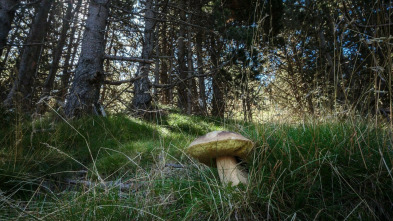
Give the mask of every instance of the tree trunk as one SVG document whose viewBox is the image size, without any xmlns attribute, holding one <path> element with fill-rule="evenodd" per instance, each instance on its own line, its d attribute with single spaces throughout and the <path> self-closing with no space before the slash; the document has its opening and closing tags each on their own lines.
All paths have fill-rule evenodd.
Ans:
<svg viewBox="0 0 393 221">
<path fill-rule="evenodd" d="M 175 56 L 175 40 L 176 36 L 173 26 L 172 28 L 171 39 L 171 43 L 169 47 L 170 53 L 171 58 L 169 62 L 169 71 L 167 75 L 168 77 L 168 83 L 170 84 L 174 81 L 173 76 L 174 78 L 174 74 L 171 73 L 176 73 Z M 174 97 L 174 92 L 173 88 L 169 88 L 168 91 L 168 103 L 171 104 L 173 103 Z"/>
<path fill-rule="evenodd" d="M 9 31 L 11 30 L 11 26 L 13 19 L 15 15 L 17 0 L 3 0 L 1 1 L 0 2 L 0 57 L 1 57 L 3 49 L 6 45 L 6 43 Z"/>
<path fill-rule="evenodd" d="M 190 27 L 188 27 L 187 36 L 187 60 L 188 64 L 187 65 L 188 69 L 188 73 L 187 77 L 188 79 L 186 83 L 187 83 L 187 114 L 191 114 L 194 108 L 194 102 L 193 95 L 195 94 L 193 90 L 194 89 L 193 85 L 194 81 L 194 78 L 191 77 L 194 75 L 193 59 L 192 56 L 191 32 Z M 191 15 L 189 15 L 188 20 L 189 24 L 191 20 Z"/>
<path fill-rule="evenodd" d="M 203 37 L 202 32 L 198 32 L 197 36 L 196 37 L 196 48 L 197 58 L 198 74 L 200 77 L 198 78 L 199 92 L 199 109 L 201 113 L 201 114 L 206 115 L 207 113 L 206 95 L 205 84 L 205 78 L 201 75 L 203 75 L 203 64 L 202 45 Z"/>
<path fill-rule="evenodd" d="M 110 0 L 96 0 L 90 2 L 88 16 L 86 22 L 86 26 L 82 42 L 82 49 L 71 88 L 66 101 L 65 114 L 68 118 L 75 117 L 79 117 L 86 114 L 99 114 L 100 109 L 98 104 L 100 89 L 104 79 L 103 62 L 104 58 L 105 44 L 104 38 L 107 21 L 109 14 L 109 8 Z"/>
<path fill-rule="evenodd" d="M 218 57 L 220 53 L 218 52 L 220 51 L 215 48 L 217 47 L 216 42 L 214 38 L 212 35 L 211 40 L 211 60 L 213 64 L 213 68 L 214 72 L 212 79 L 213 94 L 212 105 L 212 115 L 215 116 L 220 117 L 224 117 L 225 110 L 224 89 L 224 78 L 222 70 L 219 70 L 219 61 Z"/>
<path fill-rule="evenodd" d="M 2 80 L 4 81 L 0 81 L 0 106 L 2 103 L 6 98 L 9 91 L 12 88 L 13 76 L 17 74 L 14 74 L 14 73 L 16 69 L 14 65 L 10 65 L 10 63 L 8 63 L 11 54 L 12 48 L 13 47 L 5 47 L 6 50 L 4 50 L 0 49 L 0 58 L 3 58 L 0 63 L 0 79 L 4 79 Z M 17 26 L 9 37 L 6 37 L 9 39 L 9 43 L 8 43 L 10 46 L 14 44 L 15 40 L 17 40 L 16 38 L 20 32 L 21 27 Z M 7 70 L 6 75 L 7 73 L 7 76 L 3 76 L 5 78 L 2 78 L 2 73 L 6 70 Z M 14 23 L 18 24 L 19 23 L 21 19 L 19 18 L 14 21 Z M 25 13 L 26 8 L 23 8 L 20 12 L 21 14 Z"/>
<path fill-rule="evenodd" d="M 168 63 L 170 60 L 166 58 L 163 58 L 161 62 L 160 69 L 160 80 L 161 84 L 168 84 L 169 82 L 168 70 L 169 66 Z M 168 45 L 167 27 L 167 23 L 163 23 L 162 27 L 161 36 L 161 40 L 162 50 L 161 54 L 164 56 L 170 56 L 168 48 L 169 43 Z M 169 104 L 169 96 L 170 98 L 169 91 L 171 89 L 162 89 L 162 97 L 161 102 L 164 104 Z"/>
<path fill-rule="evenodd" d="M 72 12 L 73 4 L 69 1 L 67 8 L 67 9 L 64 20 L 63 21 L 63 25 L 59 40 L 54 53 L 52 64 L 50 68 L 50 70 L 43 87 L 43 91 L 41 96 L 41 100 L 42 99 L 49 95 L 51 90 L 52 90 L 59 64 L 61 57 L 63 53 L 63 49 L 66 41 L 67 35 L 67 31 L 68 31 L 70 27 L 70 23 L 72 19 Z M 46 107 L 46 105 L 42 104 L 37 107 L 37 112 L 41 113 L 45 111 Z"/>
<path fill-rule="evenodd" d="M 70 78 L 70 68 L 73 64 L 75 59 L 76 52 L 78 47 L 78 41 L 74 45 L 73 43 L 77 27 L 78 14 L 80 13 L 80 9 L 82 2 L 82 0 L 78 0 L 78 2 L 73 14 L 75 14 L 73 18 L 73 26 L 71 29 L 70 36 L 68 44 L 67 51 L 65 58 L 63 72 L 61 76 L 60 98 L 61 97 L 64 101 L 67 94 Z M 78 31 L 77 38 L 76 37 L 77 41 L 80 38 L 81 32 L 82 31 Z"/>
<path fill-rule="evenodd" d="M 187 85 L 188 85 L 187 92 L 187 112 L 188 114 L 192 114 L 194 112 L 200 112 L 198 111 L 197 98 L 197 94 L 196 81 L 194 75 L 195 77 L 195 72 L 193 58 L 193 54 L 192 33 L 191 26 L 188 26 L 187 31 L 187 64 L 188 68 Z M 191 13 L 187 16 L 187 21 L 190 25 L 192 22 L 192 18 L 193 14 Z M 191 11 L 192 9 L 191 4 L 191 0 L 188 0 L 188 10 Z"/>
<path fill-rule="evenodd" d="M 157 24 L 156 29 L 156 35 L 154 40 L 155 44 L 155 55 L 156 57 L 155 62 L 154 79 L 154 84 L 159 84 L 160 82 L 160 58 L 159 60 L 160 52 L 160 46 L 158 36 L 159 31 L 159 27 Z M 158 96 L 158 90 L 156 87 L 154 90 L 154 96 L 156 100 Z"/>
<path fill-rule="evenodd" d="M 16 102 L 15 98 L 18 97 L 18 102 L 20 102 L 22 110 L 31 110 L 32 90 L 33 84 L 38 65 L 39 58 L 42 51 L 42 48 L 44 43 L 44 39 L 47 33 L 48 20 L 48 16 L 53 0 L 42 0 L 39 7 L 38 6 L 38 11 L 35 17 L 23 50 L 19 68 L 19 72 L 11 90 L 4 102 L 4 106 L 9 107 L 13 106 L 13 103 Z"/>
<path fill-rule="evenodd" d="M 106 51 L 110 53 L 112 52 L 113 47 L 115 39 L 114 34 L 115 36 L 115 30 L 112 30 L 111 36 L 109 39 L 109 32 L 105 33 L 108 35 L 106 37 L 105 35 L 106 43 L 110 38 L 110 42 L 107 50 Z M 105 84 L 102 85 L 102 90 L 100 98 L 100 104 L 104 104 L 106 97 L 108 88 L 109 87 Z M 111 69 L 111 61 L 110 59 L 106 59 L 105 62 L 105 67 L 104 69 L 105 73 L 109 73 L 111 72 L 110 67 Z M 112 55 L 117 56 L 117 50 L 113 50 L 116 52 Z M 104 80 L 106 80 L 105 78 Z"/>
<path fill-rule="evenodd" d="M 135 112 L 136 111 L 137 115 L 141 115 L 145 113 L 145 110 L 151 110 L 151 103 L 152 97 L 150 93 L 150 82 L 148 77 L 150 70 L 150 63 L 140 63 L 138 71 L 142 78 L 134 82 L 134 97 L 132 101 L 132 105 Z M 142 59 L 150 59 L 152 56 L 154 40 L 154 36 L 153 35 L 155 23 L 154 17 L 153 6 L 153 0 L 147 0 L 145 7 L 145 24 L 143 44 L 142 53 Z"/>
<path fill-rule="evenodd" d="M 179 75 L 179 78 L 182 82 L 178 85 L 177 89 L 178 97 L 178 107 L 184 112 L 186 111 L 187 107 L 187 83 L 183 80 L 187 78 L 187 71 L 185 55 L 185 45 L 184 40 L 186 36 L 185 24 L 181 24 L 180 26 L 178 42 L 178 63 L 179 67 L 178 71 Z M 179 4 L 180 12 L 180 20 L 186 22 L 186 14 L 184 9 L 185 7 L 185 0 L 181 0 Z"/>
</svg>

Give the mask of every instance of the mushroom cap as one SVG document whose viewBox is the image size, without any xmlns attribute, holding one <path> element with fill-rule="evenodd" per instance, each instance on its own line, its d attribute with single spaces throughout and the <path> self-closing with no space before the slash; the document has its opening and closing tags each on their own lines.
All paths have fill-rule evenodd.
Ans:
<svg viewBox="0 0 393 221">
<path fill-rule="evenodd" d="M 254 145 L 252 141 L 237 133 L 226 131 L 214 131 L 209 133 L 194 140 L 189 146 L 186 151 L 189 155 L 197 159 L 201 162 L 209 166 L 215 166 L 215 160 L 217 157 L 228 156 L 232 156 L 242 158 L 244 160 L 252 149 Z"/>
</svg>

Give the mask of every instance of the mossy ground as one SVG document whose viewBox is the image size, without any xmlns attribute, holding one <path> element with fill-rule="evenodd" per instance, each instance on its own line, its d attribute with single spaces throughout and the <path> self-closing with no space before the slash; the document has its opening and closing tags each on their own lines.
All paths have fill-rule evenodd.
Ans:
<svg viewBox="0 0 393 221">
<path fill-rule="evenodd" d="M 274 219 L 329 220 L 343 219 L 384 220 L 393 216 L 393 153 L 391 136 L 388 129 L 363 121 L 335 121 L 325 122 L 313 120 L 296 123 L 245 123 L 240 121 L 182 115 L 173 111 L 153 121 L 144 121 L 123 115 L 114 115 L 106 118 L 90 117 L 67 122 L 57 117 L 49 117 L 33 120 L 16 115 L 2 114 L 2 124 L 0 134 L 0 219 L 99 220 L 254 220 Z M 249 184 L 236 187 L 221 186 L 216 171 L 196 162 L 184 153 L 184 149 L 194 138 L 214 130 L 229 130 L 238 132 L 255 141 L 256 147 L 246 167 L 249 173 Z M 128 186 L 109 185 L 105 188 L 99 184 L 113 182 Z M 69 180 L 88 181 L 81 184 L 72 184 Z"/>
</svg>

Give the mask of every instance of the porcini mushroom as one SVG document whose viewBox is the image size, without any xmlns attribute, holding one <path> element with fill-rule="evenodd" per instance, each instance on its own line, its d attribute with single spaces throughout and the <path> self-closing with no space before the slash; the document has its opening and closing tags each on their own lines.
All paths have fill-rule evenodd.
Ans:
<svg viewBox="0 0 393 221">
<path fill-rule="evenodd" d="M 247 176 L 239 168 L 236 158 L 237 157 L 245 160 L 247 156 L 252 149 L 254 145 L 252 141 L 237 133 L 225 131 L 214 131 L 194 140 L 185 151 L 191 156 L 197 159 L 201 162 L 209 166 L 215 166 L 217 167 L 220 179 L 223 184 L 227 184 L 232 183 L 234 186 L 240 183 L 247 184 Z"/>
</svg>

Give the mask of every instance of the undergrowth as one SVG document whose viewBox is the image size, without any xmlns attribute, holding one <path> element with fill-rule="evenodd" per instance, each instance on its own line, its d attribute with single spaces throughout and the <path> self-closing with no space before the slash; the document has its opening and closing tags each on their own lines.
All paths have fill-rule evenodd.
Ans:
<svg viewBox="0 0 393 221">
<path fill-rule="evenodd" d="M 282 220 L 289 219 L 316 220 L 389 220 L 393 215 L 393 153 L 391 136 L 386 128 L 362 120 L 334 121 L 326 122 L 313 120 L 297 123 L 247 123 L 231 120 L 223 122 L 218 119 L 183 115 L 173 112 L 149 122 L 122 115 L 114 115 L 106 118 L 90 117 L 67 122 L 54 116 L 32 120 L 16 114 L 8 115 L 2 113 L 2 125 L 0 132 L 0 219 L 101 220 Z M 255 147 L 246 164 L 249 175 L 249 184 L 232 187 L 221 185 L 216 171 L 189 158 L 183 151 L 195 137 L 214 130 L 231 130 L 242 134 L 255 142 Z"/>
</svg>

